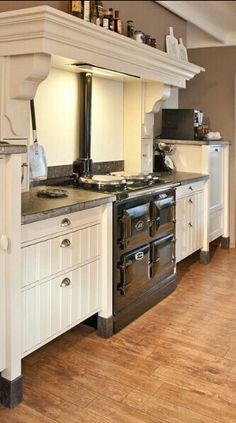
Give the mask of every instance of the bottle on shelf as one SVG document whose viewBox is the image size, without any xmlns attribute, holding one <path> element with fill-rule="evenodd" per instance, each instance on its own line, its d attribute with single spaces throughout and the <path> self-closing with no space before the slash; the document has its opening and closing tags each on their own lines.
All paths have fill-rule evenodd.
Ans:
<svg viewBox="0 0 236 423">
<path fill-rule="evenodd" d="M 127 23 L 127 36 L 130 38 L 134 38 L 134 24 L 133 20 L 128 20 Z"/>
<path fill-rule="evenodd" d="M 122 21 L 120 17 L 119 16 L 119 11 L 117 10 L 115 10 L 114 25 L 114 31 L 120 34 L 122 34 Z"/>
<path fill-rule="evenodd" d="M 95 1 L 91 1 L 90 12 L 90 22 L 94 24 L 96 24 L 97 20 L 97 8 L 96 3 Z"/>
<path fill-rule="evenodd" d="M 114 31 L 114 19 L 113 12 L 113 8 L 109 8 L 109 13 L 110 17 L 109 24 L 109 29 L 112 31 Z"/>
<path fill-rule="evenodd" d="M 85 21 L 90 22 L 90 3 L 92 2 L 88 1 L 83 1 L 83 18 Z"/>
<path fill-rule="evenodd" d="M 103 2 L 101 1 L 97 1 L 95 2 L 97 11 L 97 17 L 96 24 L 99 26 L 103 26 L 103 21 L 104 11 Z"/>
<path fill-rule="evenodd" d="M 110 14 L 108 9 L 104 9 L 104 14 L 102 20 L 102 24 L 103 28 L 108 29 L 110 28 Z"/>
<path fill-rule="evenodd" d="M 76 0 L 74 1 L 72 0 L 71 3 L 71 14 L 77 17 L 82 18 L 83 18 L 83 2 L 81 1 Z"/>
</svg>

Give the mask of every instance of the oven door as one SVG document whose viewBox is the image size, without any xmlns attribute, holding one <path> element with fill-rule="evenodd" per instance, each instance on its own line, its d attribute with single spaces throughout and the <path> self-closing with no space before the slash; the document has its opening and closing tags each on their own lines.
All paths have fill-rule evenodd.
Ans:
<svg viewBox="0 0 236 423">
<path fill-rule="evenodd" d="M 149 245 L 145 245 L 121 256 L 121 259 L 117 269 L 117 281 L 115 289 L 115 302 L 114 306 L 116 312 L 120 310 L 139 297 L 147 290 L 148 283 L 150 279 L 149 264 Z"/>
<path fill-rule="evenodd" d="M 159 282 L 163 280 L 174 273 L 175 263 L 175 241 L 174 234 L 169 234 L 155 241 L 150 244 L 150 274 L 152 279 L 153 277 L 156 282 Z"/>
<path fill-rule="evenodd" d="M 150 227 L 150 237 L 158 236 L 162 234 L 170 232 L 174 232 L 175 226 L 175 194 L 176 193 L 172 192 L 167 194 L 161 194 L 154 198 L 150 205 L 151 224 Z"/>
<path fill-rule="evenodd" d="M 120 233 L 121 235 L 119 244 L 122 250 L 129 249 L 133 249 L 139 245 L 143 245 L 147 241 L 149 237 L 150 219 L 150 202 L 132 207 L 127 207 L 122 210 L 122 214 L 119 220 Z"/>
</svg>

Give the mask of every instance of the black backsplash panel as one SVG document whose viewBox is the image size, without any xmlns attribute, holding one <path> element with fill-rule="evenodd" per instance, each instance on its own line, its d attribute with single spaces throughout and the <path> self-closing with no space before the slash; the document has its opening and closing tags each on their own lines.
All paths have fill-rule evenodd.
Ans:
<svg viewBox="0 0 236 423">
<path fill-rule="evenodd" d="M 107 174 L 111 172 L 123 171 L 124 169 L 124 162 L 125 161 L 121 160 L 120 161 L 98 162 L 93 163 L 92 166 L 92 170 L 93 174 Z M 73 172 L 73 166 L 71 165 L 62 165 L 60 166 L 49 166 L 48 169 L 48 179 L 56 178 L 60 178 L 62 177 L 71 175 Z"/>
</svg>

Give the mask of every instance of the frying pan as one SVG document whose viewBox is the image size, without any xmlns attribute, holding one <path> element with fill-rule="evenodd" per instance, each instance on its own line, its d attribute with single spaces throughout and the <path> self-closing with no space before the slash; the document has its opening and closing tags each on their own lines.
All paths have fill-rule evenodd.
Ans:
<svg viewBox="0 0 236 423">
<path fill-rule="evenodd" d="M 29 148 L 29 153 L 30 175 L 30 179 L 33 180 L 38 180 L 47 179 L 47 163 L 45 151 L 43 147 L 43 146 L 38 143 L 35 112 L 34 100 L 32 99 L 30 102 L 31 116 L 33 135 L 33 143 Z"/>
</svg>

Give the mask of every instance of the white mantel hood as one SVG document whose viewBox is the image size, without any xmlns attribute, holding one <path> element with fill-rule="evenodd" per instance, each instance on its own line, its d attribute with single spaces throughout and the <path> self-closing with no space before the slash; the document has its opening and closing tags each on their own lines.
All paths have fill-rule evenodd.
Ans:
<svg viewBox="0 0 236 423">
<path fill-rule="evenodd" d="M 67 59 L 71 62 L 89 63 L 98 66 L 130 74 L 151 81 L 157 81 L 182 88 L 186 86 L 186 82 L 205 69 L 188 62 L 174 59 L 166 53 L 107 30 L 45 5 L 13 11 L 0 13 L 0 56 L 13 56 L 35 54 L 46 54 L 50 56 L 57 62 L 61 58 Z"/>
</svg>

